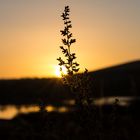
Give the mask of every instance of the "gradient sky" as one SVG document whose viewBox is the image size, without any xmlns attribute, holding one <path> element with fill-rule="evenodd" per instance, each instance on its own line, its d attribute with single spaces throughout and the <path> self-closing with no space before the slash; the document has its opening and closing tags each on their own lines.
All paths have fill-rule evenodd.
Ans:
<svg viewBox="0 0 140 140">
<path fill-rule="evenodd" d="M 62 45 L 61 40 L 60 30 L 63 29 L 63 22 L 60 16 L 63 11 L 65 5 L 69 5 L 71 9 L 71 13 L 70 14 L 73 26 L 72 31 L 74 36 L 78 41 L 73 45 L 72 49 L 77 55 L 77 60 L 81 66 L 81 72 L 86 67 L 89 71 L 98 69 L 117 64 L 135 60 L 140 59 L 140 0 L 0 0 L 0 78 L 9 78 L 32 77 L 47 77 L 54 76 L 56 67 L 58 63 L 56 59 L 61 56 L 61 52 L 58 46 Z"/>
</svg>

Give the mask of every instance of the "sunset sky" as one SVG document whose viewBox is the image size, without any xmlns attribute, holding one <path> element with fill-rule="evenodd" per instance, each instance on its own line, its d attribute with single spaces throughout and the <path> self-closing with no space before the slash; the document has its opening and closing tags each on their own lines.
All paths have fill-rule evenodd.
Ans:
<svg viewBox="0 0 140 140">
<path fill-rule="evenodd" d="M 55 71 L 58 63 L 56 59 L 57 58 L 62 55 L 59 46 L 62 45 L 61 40 L 62 37 L 59 31 L 63 29 L 63 22 L 60 16 L 64 9 L 64 6 L 69 5 L 71 10 L 70 17 L 73 25 L 72 32 L 77 41 L 73 46 L 72 49 L 77 54 L 77 60 L 80 64 L 81 70 L 83 72 L 85 67 L 90 71 L 118 64 L 140 59 L 140 0 L 0 0 L 0 78 L 42 77 L 48 77 L 55 76 Z"/>
</svg>

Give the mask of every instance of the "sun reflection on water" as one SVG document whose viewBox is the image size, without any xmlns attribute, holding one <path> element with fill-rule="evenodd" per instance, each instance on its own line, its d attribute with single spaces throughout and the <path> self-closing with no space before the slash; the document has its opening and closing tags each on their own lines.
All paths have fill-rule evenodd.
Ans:
<svg viewBox="0 0 140 140">
<path fill-rule="evenodd" d="M 9 106 L 1 107 L 0 110 L 0 119 L 7 119 L 8 120 L 13 118 L 18 115 L 18 111 L 15 106 L 13 106 L 7 105 Z"/>
<path fill-rule="evenodd" d="M 47 105 L 45 109 L 47 110 L 47 112 L 51 112 L 56 111 L 56 108 L 54 106 L 48 105 L 48 107 Z"/>
<path fill-rule="evenodd" d="M 36 105 L 23 105 L 19 106 L 11 105 L 7 105 L 5 106 L 0 106 L 0 119 L 5 119 L 9 120 L 14 118 L 15 117 L 19 114 L 26 114 L 34 112 L 38 112 L 40 111 L 40 107 Z M 98 98 L 94 99 L 94 105 L 98 106 L 109 105 L 113 104 L 116 98 L 119 100 L 118 105 L 123 106 L 129 106 L 130 102 L 134 100 L 136 98 L 134 97 L 106 97 L 102 98 Z M 63 103 L 65 104 L 62 106 L 57 107 L 52 105 L 47 105 L 45 108 L 46 111 L 50 113 L 51 112 L 65 113 L 66 112 L 72 111 L 74 110 L 75 100 L 65 100 Z"/>
<path fill-rule="evenodd" d="M 23 106 L 6 105 L 7 106 L 0 106 L 0 119 L 3 119 L 8 120 L 12 119 L 18 115 L 19 114 L 26 114 L 34 112 L 38 112 L 40 111 L 40 107 L 36 105 L 27 106 L 21 105 Z M 50 112 L 54 112 L 63 113 L 70 111 L 70 108 L 64 106 L 60 107 L 56 107 L 51 105 L 49 105 L 45 107 L 45 110 L 50 113 Z"/>
</svg>

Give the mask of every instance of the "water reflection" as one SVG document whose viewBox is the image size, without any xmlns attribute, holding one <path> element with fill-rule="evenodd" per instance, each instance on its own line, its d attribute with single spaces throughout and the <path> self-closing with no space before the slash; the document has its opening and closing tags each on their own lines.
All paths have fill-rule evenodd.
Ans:
<svg viewBox="0 0 140 140">
<path fill-rule="evenodd" d="M 136 99 L 140 100 L 139 99 L 138 97 L 133 97 L 125 96 L 127 97 L 119 96 L 111 96 L 113 97 L 109 97 L 97 98 L 93 98 L 93 105 L 100 106 L 106 105 L 110 105 L 115 103 L 115 99 L 118 99 L 118 105 L 123 106 L 129 106 L 132 101 Z M 66 104 L 64 105 L 68 105 L 71 106 L 75 105 L 75 100 L 67 100 L 63 102 Z"/>
<path fill-rule="evenodd" d="M 136 97 L 131 97 L 127 96 L 125 97 L 121 96 L 123 97 L 117 96 L 115 97 L 107 97 L 95 99 L 94 104 L 98 106 L 109 105 L 113 104 L 114 102 L 115 104 L 115 99 L 118 99 L 118 105 L 123 106 L 129 106 L 131 102 L 132 101 L 136 99 Z"/>
<path fill-rule="evenodd" d="M 38 112 L 40 111 L 40 107 L 36 105 L 32 105 L 28 106 L 27 105 L 25 106 L 26 105 L 18 106 L 11 105 L 7 105 L 5 106 L 0 106 L 0 119 L 5 119 L 9 120 L 14 118 L 15 117 L 19 114 L 26 114 L 34 112 Z M 70 111 L 71 111 L 71 109 L 65 106 L 57 107 L 50 105 L 49 105 L 45 107 L 45 110 L 48 112 L 55 112 L 64 113 Z"/>
<path fill-rule="evenodd" d="M 68 107 L 63 106 L 58 108 L 58 112 L 62 113 L 70 111 Z"/>
<path fill-rule="evenodd" d="M 25 105 L 19 106 L 9 105 L 5 105 L 7 106 L 0 106 L 0 119 L 8 119 L 6 120 L 12 119 L 19 114 L 25 114 L 33 112 L 39 112 L 40 108 L 39 106 L 35 105 L 27 105 L 29 106 Z M 98 106 L 109 105 L 114 103 L 116 98 L 117 99 L 119 100 L 118 105 L 123 106 L 129 106 L 131 102 L 132 101 L 136 99 L 136 97 L 105 97 L 103 98 L 99 98 L 93 99 L 93 101 L 94 105 Z M 65 106 L 57 107 L 51 105 L 47 105 L 45 108 L 47 112 L 53 112 L 64 113 L 69 111 L 73 111 L 75 103 L 75 101 L 73 100 L 66 100 L 62 103 L 64 103 L 64 105 Z"/>
<path fill-rule="evenodd" d="M 0 119 L 8 119 L 8 120 L 13 118 L 18 115 L 18 111 L 15 106 L 9 105 L 7 106 L 1 106 L 0 109 Z"/>
<path fill-rule="evenodd" d="M 32 106 L 22 106 L 18 108 L 20 109 L 17 108 L 19 113 L 23 113 L 24 114 L 32 112 L 38 112 L 40 110 L 39 106 L 34 106 L 36 105 Z"/>
<path fill-rule="evenodd" d="M 49 105 L 48 106 L 47 105 L 45 109 L 48 111 L 46 112 L 52 112 L 57 110 L 56 107 Z"/>
</svg>

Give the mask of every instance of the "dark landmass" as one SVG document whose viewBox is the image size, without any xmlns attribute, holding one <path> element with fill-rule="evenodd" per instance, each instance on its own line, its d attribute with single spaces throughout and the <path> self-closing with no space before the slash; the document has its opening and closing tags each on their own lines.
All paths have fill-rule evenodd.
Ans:
<svg viewBox="0 0 140 140">
<path fill-rule="evenodd" d="M 94 91 L 95 96 L 132 96 L 140 96 L 140 61 L 133 61 L 135 62 L 130 62 L 128 63 L 115 66 L 114 66 L 100 70 L 93 72 L 90 73 L 93 81 L 93 87 L 92 87 L 95 92 Z"/>
<path fill-rule="evenodd" d="M 63 85 L 61 80 L 59 79 L 47 79 L 43 78 L 41 79 L 29 79 L 7 80 L 0 80 L 0 104 L 14 104 L 18 105 L 23 104 L 37 104 L 41 101 L 40 100 L 45 102 L 48 104 L 61 104 L 63 100 L 69 99 L 73 99 L 73 95 L 69 89 L 69 88 Z M 129 63 L 116 66 L 100 70 L 92 72 L 89 72 L 90 78 L 90 83 L 93 97 L 97 97 L 118 96 L 136 96 L 136 97 L 140 96 L 140 61 L 134 61 L 136 62 L 131 62 Z"/>
<path fill-rule="evenodd" d="M 3 140 L 25 140 L 29 139 L 34 140 L 47 140 L 45 139 L 52 140 L 94 140 L 113 140 L 111 139 L 120 140 L 120 139 L 127 140 L 139 140 L 140 138 L 140 122 L 139 118 L 140 116 L 129 112 L 127 109 L 123 109 L 117 108 L 114 111 L 114 107 L 111 108 L 100 112 L 102 110 L 94 108 L 92 108 L 89 110 L 76 111 L 72 112 L 64 113 L 46 113 L 48 112 L 40 113 L 42 112 L 22 115 L 20 115 L 13 119 L 8 121 L 2 120 L 0 120 L 0 137 L 5 139 Z"/>
<path fill-rule="evenodd" d="M 93 106 L 81 108 L 77 108 L 73 111 L 63 113 L 51 112 L 53 113 L 46 112 L 42 112 L 26 114 L 20 114 L 11 120 L 0 120 L 0 138 L 3 138 L 5 140 L 29 140 L 27 139 L 36 140 L 77 140 L 122 140 L 140 140 L 140 114 L 139 110 L 140 104 L 139 100 L 133 102 L 130 106 L 120 106 L 116 104 L 100 106 Z M 61 83 L 61 79 L 21 79 L 17 80 L 0 80 L 0 105 L 12 104 L 17 105 L 28 104 L 39 104 L 41 100 L 47 104 L 59 105 L 63 104 L 63 101 L 66 100 L 73 99 L 73 95 L 69 89 Z M 91 80 L 91 88 L 93 97 L 128 96 L 139 98 L 140 94 L 140 61 L 133 62 L 116 66 L 89 73 Z"/>
<path fill-rule="evenodd" d="M 63 85 L 60 79 L 47 79 L 43 78 L 45 79 L 28 79 L 10 80 L 1 80 L 0 83 L 0 104 L 13 104 L 17 105 L 28 104 L 37 104 L 41 101 L 48 103 L 55 103 L 53 104 L 61 103 L 61 101 L 67 98 L 70 98 L 71 96 L 70 91 L 67 87 L 67 90 Z"/>
</svg>

